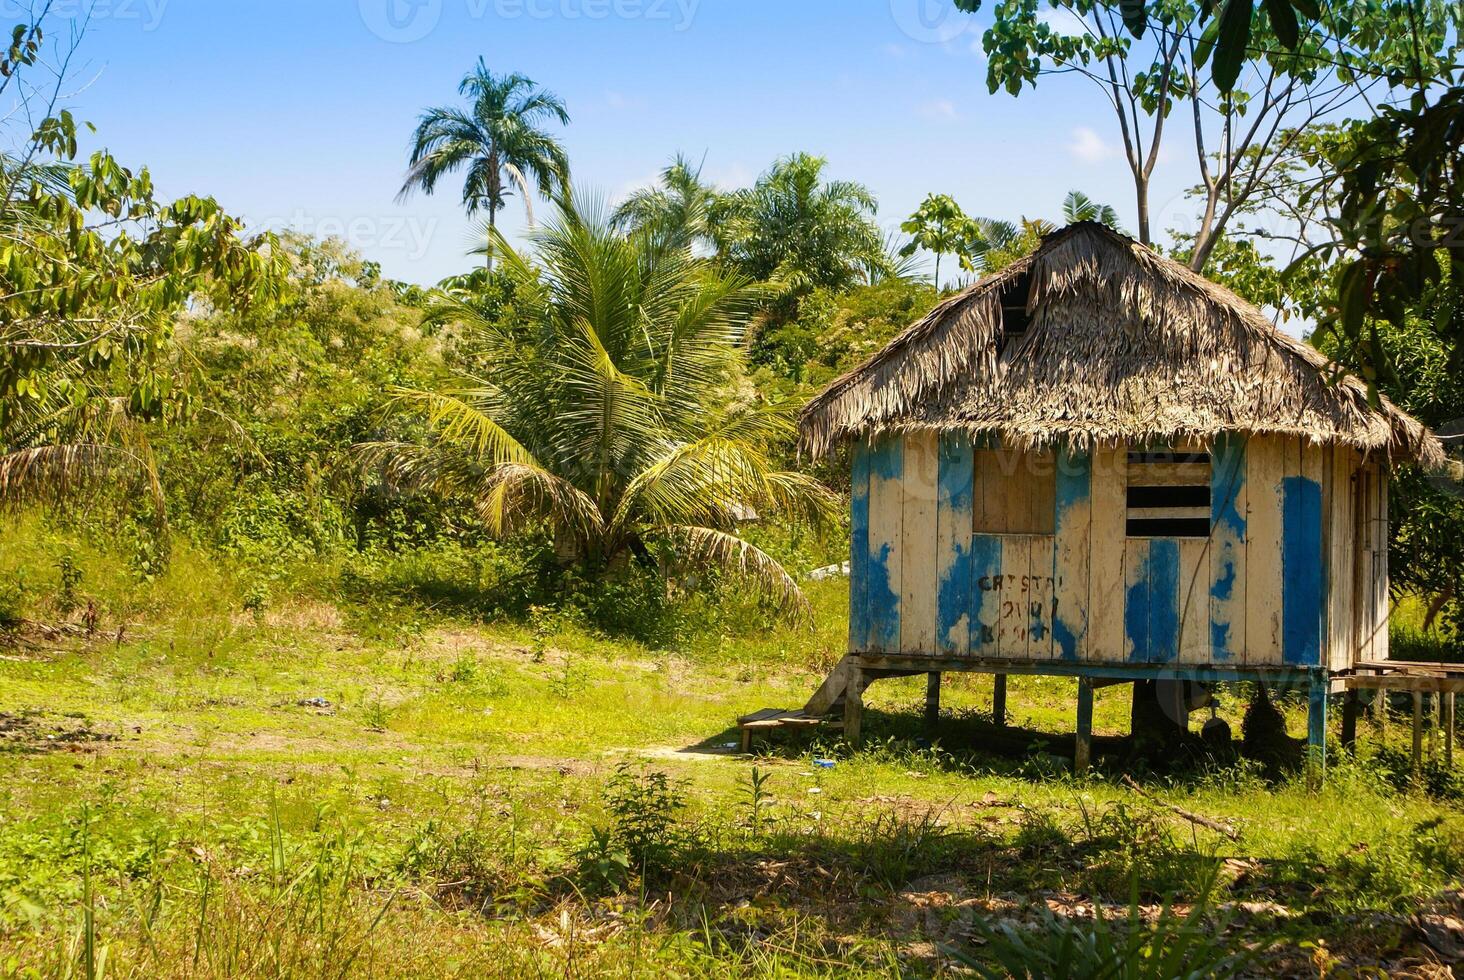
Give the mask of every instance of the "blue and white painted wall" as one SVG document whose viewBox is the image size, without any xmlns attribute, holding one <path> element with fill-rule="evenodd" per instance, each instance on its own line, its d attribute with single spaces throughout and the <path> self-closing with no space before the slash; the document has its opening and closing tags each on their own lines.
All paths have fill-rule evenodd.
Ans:
<svg viewBox="0 0 1464 980">
<path fill-rule="evenodd" d="M 1127 447 L 1102 448 L 1091 455 L 1059 452 L 1041 462 L 1055 468 L 1055 490 L 1028 500 L 984 501 L 972 445 L 964 436 L 914 432 L 855 448 L 850 650 L 858 653 L 1016 660 L 1266 667 L 1341 667 L 1387 657 L 1386 482 L 1383 470 L 1348 448 L 1314 446 L 1292 438 L 1230 436 L 1212 445 L 1210 538 L 1127 537 Z M 1052 507 L 1051 534 L 977 534 L 973 514 L 982 507 Z"/>
</svg>

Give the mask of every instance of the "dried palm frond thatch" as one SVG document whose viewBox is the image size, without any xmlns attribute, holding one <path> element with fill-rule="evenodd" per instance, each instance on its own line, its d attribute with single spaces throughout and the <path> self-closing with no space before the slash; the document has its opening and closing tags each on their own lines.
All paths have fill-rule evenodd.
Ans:
<svg viewBox="0 0 1464 980">
<path fill-rule="evenodd" d="M 994 435 L 1017 448 L 1037 448 L 1063 442 L 1082 450 L 1099 444 L 1204 441 L 1224 432 L 1297 436 L 1322 444 L 1347 445 L 1432 467 L 1444 464 L 1442 445 L 1425 427 L 1385 399 L 1370 405 L 1367 388 L 1312 347 L 1279 331 L 1262 312 L 1230 291 L 1097 222 L 1082 222 L 1048 236 L 1036 252 L 941 304 L 869 360 L 834 382 L 805 408 L 801 418 L 801 446 L 817 458 L 848 438 L 919 429 Z M 1028 329 L 1007 336 L 1002 307 L 1026 307 Z"/>
</svg>

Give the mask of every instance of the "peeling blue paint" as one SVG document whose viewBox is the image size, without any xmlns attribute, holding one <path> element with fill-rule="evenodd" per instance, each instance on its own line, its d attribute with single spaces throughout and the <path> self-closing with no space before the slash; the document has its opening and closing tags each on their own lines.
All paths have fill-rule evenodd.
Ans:
<svg viewBox="0 0 1464 980">
<path fill-rule="evenodd" d="M 998 651 L 998 632 L 1000 624 L 1000 592 L 996 588 L 1001 575 L 1002 539 L 994 535 L 972 535 L 969 559 L 970 571 L 970 648 L 972 655 L 995 656 Z"/>
<path fill-rule="evenodd" d="M 868 605 L 869 629 L 868 650 L 872 652 L 895 653 L 899 647 L 901 628 L 900 596 L 892 590 L 890 562 L 899 560 L 898 542 L 883 542 L 877 545 L 871 540 L 868 546 L 869 558 L 866 601 Z M 903 475 L 904 450 L 903 440 L 899 438 L 886 438 L 872 447 L 870 454 L 871 493 L 882 484 L 881 491 L 897 487 Z"/>
<path fill-rule="evenodd" d="M 1055 584 L 1059 578 L 1058 567 L 1065 528 L 1071 521 L 1070 514 L 1073 509 L 1089 503 L 1091 498 L 1091 457 L 1086 454 L 1073 454 L 1065 447 L 1059 456 L 1056 478 L 1056 528 L 1053 578 Z M 1052 629 L 1055 654 L 1059 659 L 1073 661 L 1077 659 L 1080 640 L 1086 634 L 1088 610 L 1079 604 L 1061 602 L 1062 589 L 1053 585 Z M 1079 546 L 1086 551 L 1091 546 L 1087 534 L 1081 536 Z"/>
<path fill-rule="evenodd" d="M 1226 434 L 1217 438 L 1212 450 L 1212 539 L 1214 550 L 1210 596 L 1220 603 L 1230 603 L 1235 596 L 1238 579 L 1236 564 L 1239 551 L 1244 545 L 1247 531 L 1246 520 L 1238 504 L 1246 484 L 1246 437 L 1236 434 Z M 1233 645 L 1232 623 L 1224 613 L 1244 614 L 1244 603 L 1239 603 L 1216 615 L 1216 603 L 1212 602 L 1210 622 L 1211 659 L 1218 663 L 1234 660 L 1240 653 Z"/>
<path fill-rule="evenodd" d="M 938 540 L 946 541 L 949 528 L 952 553 L 939 556 L 942 563 L 937 596 L 937 646 L 944 653 L 954 653 L 963 646 L 952 639 L 953 633 L 960 628 L 971 607 L 970 593 L 972 586 L 969 539 L 972 525 L 973 455 L 969 439 L 963 435 L 950 434 L 941 436 L 939 447 L 938 504 L 937 520 Z"/>
<path fill-rule="evenodd" d="M 1317 482 L 1303 477 L 1289 477 L 1283 480 L 1283 548 L 1282 644 L 1284 661 L 1291 665 L 1318 665 L 1321 657 L 1323 576 L 1322 561 L 1321 487 Z"/>
<path fill-rule="evenodd" d="M 1126 589 L 1124 618 L 1126 635 L 1132 647 L 1130 661 L 1150 663 L 1175 661 L 1178 657 L 1180 638 L 1179 600 L 1180 596 L 1179 543 L 1176 539 L 1158 538 L 1148 541 L 1148 552 L 1135 583 Z"/>
<path fill-rule="evenodd" d="M 1149 564 L 1151 585 L 1150 630 L 1150 659 L 1159 662 L 1170 662 L 1178 659 L 1180 644 L 1180 550 L 1179 541 L 1172 539 L 1153 539 L 1150 544 Z"/>
<path fill-rule="evenodd" d="M 900 607 L 899 596 L 892 591 L 890 583 L 889 562 L 892 556 L 892 547 L 887 542 L 877 551 L 870 554 L 868 581 L 868 603 L 871 626 L 870 649 L 878 652 L 893 653 L 898 651 L 900 632 Z"/>
</svg>

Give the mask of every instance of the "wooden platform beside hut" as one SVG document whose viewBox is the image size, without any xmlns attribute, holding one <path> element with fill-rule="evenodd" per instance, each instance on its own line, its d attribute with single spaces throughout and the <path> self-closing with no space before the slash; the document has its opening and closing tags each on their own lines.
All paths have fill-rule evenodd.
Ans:
<svg viewBox="0 0 1464 980">
<path fill-rule="evenodd" d="M 823 718 L 841 703 L 846 738 L 859 741 L 864 686 L 879 677 L 927 673 L 933 711 L 944 671 L 1073 676 L 1078 768 L 1086 766 L 1095 687 L 1154 680 L 1201 685 L 1244 680 L 1308 690 L 1310 748 L 1323 761 L 1329 695 L 1388 654 L 1388 481 L 1396 464 L 1443 465 L 1443 446 L 1422 425 L 1386 400 L 1374 407 L 1362 382 L 1337 372 L 1317 350 L 1281 332 L 1255 306 L 1154 251 L 1099 224 L 1079 223 L 1047 237 L 1035 253 L 950 298 L 812 401 L 801 416 L 801 449 L 817 459 L 843 443 L 853 446 L 849 654 L 800 714 Z"/>
</svg>

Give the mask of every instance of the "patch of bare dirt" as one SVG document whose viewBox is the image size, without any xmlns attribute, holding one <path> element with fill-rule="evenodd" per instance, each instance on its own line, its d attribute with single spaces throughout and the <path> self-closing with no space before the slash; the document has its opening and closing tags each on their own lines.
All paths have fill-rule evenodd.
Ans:
<svg viewBox="0 0 1464 980">
<path fill-rule="evenodd" d="M 23 753 L 42 753 L 63 751 L 76 752 L 93 752 L 102 744 L 119 740 L 116 734 L 95 729 L 83 719 L 49 716 L 41 711 L 17 713 L 0 712 L 0 751 Z"/>
</svg>

